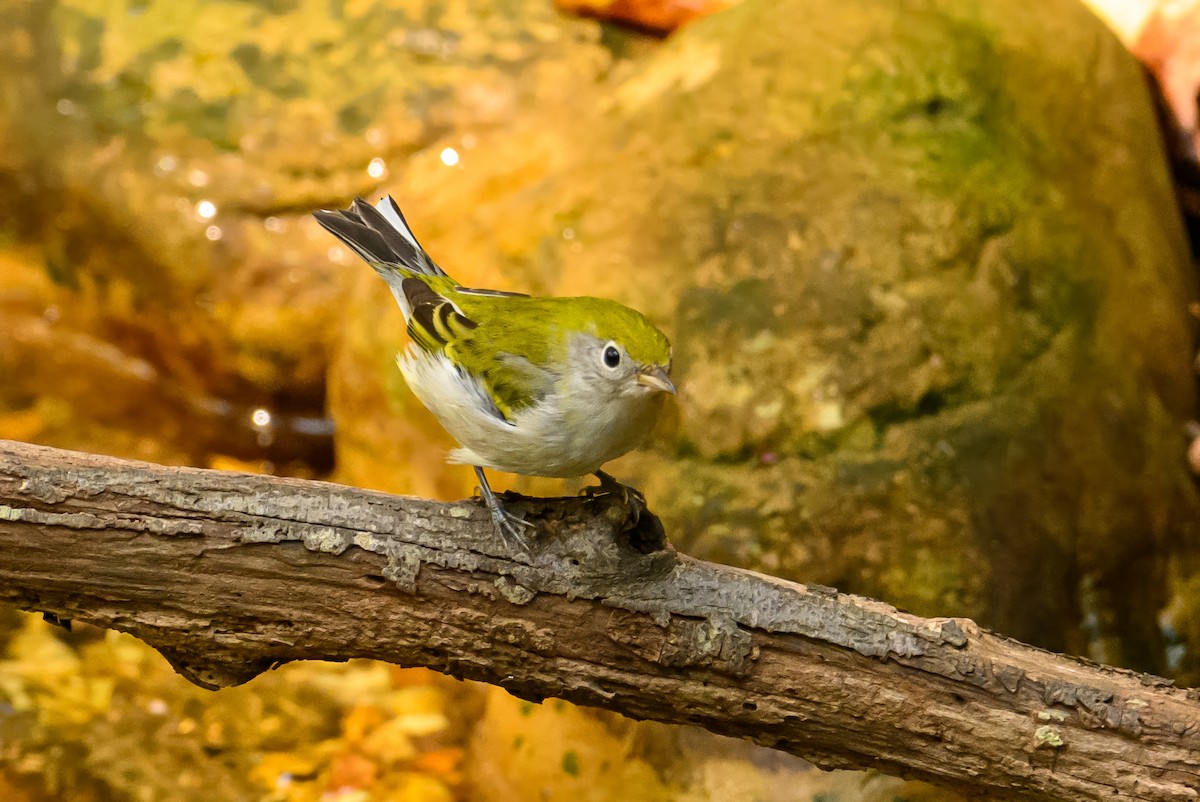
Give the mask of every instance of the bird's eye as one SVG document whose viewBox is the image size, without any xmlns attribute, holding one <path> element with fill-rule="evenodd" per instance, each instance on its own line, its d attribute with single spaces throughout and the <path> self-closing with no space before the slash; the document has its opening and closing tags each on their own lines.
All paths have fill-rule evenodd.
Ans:
<svg viewBox="0 0 1200 802">
<path fill-rule="evenodd" d="M 614 345 L 610 344 L 605 348 L 603 355 L 603 359 L 606 366 L 610 368 L 616 368 L 620 363 L 620 354 L 618 349 Z"/>
</svg>

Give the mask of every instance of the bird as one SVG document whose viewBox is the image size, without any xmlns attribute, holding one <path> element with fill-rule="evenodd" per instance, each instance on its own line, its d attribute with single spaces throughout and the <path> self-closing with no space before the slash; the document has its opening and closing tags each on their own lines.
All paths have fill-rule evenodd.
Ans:
<svg viewBox="0 0 1200 802">
<path fill-rule="evenodd" d="M 510 548 L 528 551 L 525 533 L 535 527 L 506 509 L 489 484 L 484 469 L 544 477 L 573 478 L 591 474 L 600 479 L 600 492 L 636 493 L 602 470 L 603 465 L 640 445 L 652 431 L 666 396 L 677 394 L 671 378 L 672 349 L 668 338 L 640 312 L 609 299 L 590 297 L 533 297 L 522 293 L 464 287 L 448 275 L 420 245 L 395 200 L 388 194 L 374 206 L 359 197 L 347 209 L 314 211 L 317 222 L 363 259 L 387 283 L 405 319 L 410 342 L 398 357 L 398 366 L 412 392 L 460 445 L 448 454 L 448 463 L 473 466 L 481 495 L 497 529 Z"/>
</svg>

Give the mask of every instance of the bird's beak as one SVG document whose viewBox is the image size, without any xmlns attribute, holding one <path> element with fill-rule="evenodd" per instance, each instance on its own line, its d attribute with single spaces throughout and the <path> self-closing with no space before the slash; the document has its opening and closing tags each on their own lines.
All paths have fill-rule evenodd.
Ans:
<svg viewBox="0 0 1200 802">
<path fill-rule="evenodd" d="M 648 366 L 640 371 L 637 378 L 638 383 L 642 385 L 653 389 L 672 394 L 676 394 L 676 388 L 668 377 L 666 372 L 662 367 L 656 366 Z"/>
</svg>

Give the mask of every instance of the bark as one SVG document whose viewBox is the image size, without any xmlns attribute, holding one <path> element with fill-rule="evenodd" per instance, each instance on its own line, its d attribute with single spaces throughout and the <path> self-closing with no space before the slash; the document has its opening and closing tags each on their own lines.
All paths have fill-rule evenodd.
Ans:
<svg viewBox="0 0 1200 802">
<path fill-rule="evenodd" d="M 509 555 L 481 505 L 473 501 L 438 503 L 310 481 L 166 467 L 0 441 L 0 601 L 128 632 L 154 646 L 187 678 L 209 689 L 238 684 L 288 660 L 369 657 L 500 685 L 523 698 L 558 697 L 638 718 L 697 725 L 803 756 L 823 767 L 868 768 L 951 787 L 971 796 L 1047 800 L 1191 800 L 1200 788 L 1200 702 L 1195 691 L 1174 688 L 1165 680 L 1049 653 L 983 630 L 968 619 L 923 619 L 870 600 L 692 559 L 669 548 L 653 515 L 635 516 L 621 498 L 513 499 L 509 507 L 536 523 L 540 535 L 531 555 Z"/>
</svg>

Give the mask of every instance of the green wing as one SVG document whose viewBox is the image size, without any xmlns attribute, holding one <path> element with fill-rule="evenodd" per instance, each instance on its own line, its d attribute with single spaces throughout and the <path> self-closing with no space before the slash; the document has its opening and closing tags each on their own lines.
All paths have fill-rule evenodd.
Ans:
<svg viewBox="0 0 1200 802">
<path fill-rule="evenodd" d="M 444 354 L 455 366 L 480 379 L 501 418 L 511 421 L 515 412 L 537 403 L 553 390 L 556 375 L 544 366 L 550 345 L 548 339 L 556 329 L 538 308 L 543 303 L 520 294 L 462 288 L 448 278 L 422 275 L 406 277 L 400 286 L 411 308 L 407 330 L 415 343 L 427 352 Z"/>
</svg>

